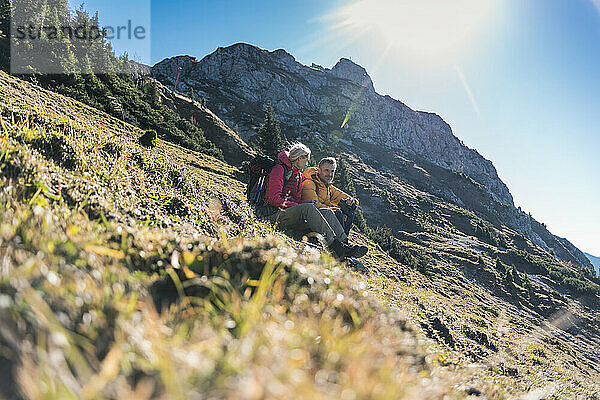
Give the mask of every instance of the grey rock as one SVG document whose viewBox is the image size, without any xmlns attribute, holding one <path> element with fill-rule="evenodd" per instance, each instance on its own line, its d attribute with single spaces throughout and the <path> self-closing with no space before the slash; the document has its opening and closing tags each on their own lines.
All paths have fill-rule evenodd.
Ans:
<svg viewBox="0 0 600 400">
<path fill-rule="evenodd" d="M 341 58 L 337 64 L 331 69 L 331 74 L 340 78 L 355 82 L 356 83 L 367 88 L 371 91 L 375 92 L 374 86 L 372 81 L 366 70 L 361 66 L 354 63 L 350 60 L 345 58 Z"/>
<path fill-rule="evenodd" d="M 468 148 L 454 135 L 449 125 L 436 114 L 413 110 L 396 99 L 376 93 L 371 79 L 364 68 L 343 57 L 331 70 L 318 66 L 309 67 L 297 62 L 292 55 L 281 49 L 271 52 L 243 43 L 219 49 L 199 61 L 187 55 L 164 60 L 152 68 L 152 74 L 168 86 L 174 85 L 180 66 L 180 85 L 191 86 L 205 94 L 210 108 L 229 125 L 238 124 L 243 139 L 249 138 L 262 116 L 262 107 L 270 101 L 281 122 L 285 133 L 292 137 L 298 137 L 302 131 L 315 131 L 330 132 L 337 129 L 341 130 L 345 139 L 356 139 L 388 149 L 416 154 L 441 167 L 465 173 L 484 186 L 498 203 L 513 205 L 513 199 L 506 185 L 500 180 L 492 163 L 484 158 L 476 151 Z M 346 125 L 340 127 L 347 116 Z"/>
</svg>

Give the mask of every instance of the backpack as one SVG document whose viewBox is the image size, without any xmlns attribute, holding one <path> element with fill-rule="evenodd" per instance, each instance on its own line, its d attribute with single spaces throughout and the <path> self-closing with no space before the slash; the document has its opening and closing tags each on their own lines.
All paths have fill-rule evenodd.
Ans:
<svg viewBox="0 0 600 400">
<path fill-rule="evenodd" d="M 283 163 L 274 160 L 269 156 L 259 155 L 250 161 L 248 168 L 248 180 L 246 192 L 247 201 L 256 211 L 258 216 L 265 216 L 276 212 L 276 207 L 269 205 L 266 201 L 266 189 L 269 175 L 275 165 L 282 165 L 284 168 L 284 187 L 290 178 L 292 173 L 288 166 Z"/>
</svg>

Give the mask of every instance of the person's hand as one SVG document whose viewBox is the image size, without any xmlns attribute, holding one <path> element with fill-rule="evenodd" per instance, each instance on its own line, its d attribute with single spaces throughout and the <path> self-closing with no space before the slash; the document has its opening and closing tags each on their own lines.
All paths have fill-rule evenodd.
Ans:
<svg viewBox="0 0 600 400">
<path fill-rule="evenodd" d="M 352 206 L 354 204 L 355 200 L 351 197 L 350 197 L 345 200 L 347 205 L 350 206 Z"/>
</svg>

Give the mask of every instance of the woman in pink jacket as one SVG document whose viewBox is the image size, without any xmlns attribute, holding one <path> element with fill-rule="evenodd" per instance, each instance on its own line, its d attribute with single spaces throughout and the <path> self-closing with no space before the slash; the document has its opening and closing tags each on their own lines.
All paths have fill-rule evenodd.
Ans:
<svg viewBox="0 0 600 400">
<path fill-rule="evenodd" d="M 363 257 L 367 251 L 366 246 L 352 245 L 347 245 L 347 237 L 342 226 L 331 209 L 318 210 L 313 202 L 301 203 L 302 173 L 308 162 L 311 152 L 308 147 L 300 143 L 296 143 L 290 148 L 289 152 L 283 151 L 277 156 L 281 164 L 274 166 L 269 175 L 266 190 L 266 201 L 271 207 L 271 212 L 266 218 L 285 231 L 290 231 L 297 234 L 306 234 L 310 232 L 315 232 L 323 235 L 330 250 L 340 259 L 348 257 Z"/>
</svg>

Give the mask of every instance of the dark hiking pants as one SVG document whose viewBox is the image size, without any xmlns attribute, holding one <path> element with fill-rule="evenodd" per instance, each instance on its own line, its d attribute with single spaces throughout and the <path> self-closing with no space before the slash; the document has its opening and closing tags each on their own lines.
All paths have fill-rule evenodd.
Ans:
<svg viewBox="0 0 600 400">
<path fill-rule="evenodd" d="M 335 214 L 337 218 L 344 230 L 345 235 L 348 236 L 354 221 L 356 214 L 356 203 L 349 207 L 343 200 L 339 205 L 340 208 L 335 210 Z"/>
</svg>

